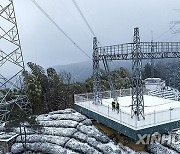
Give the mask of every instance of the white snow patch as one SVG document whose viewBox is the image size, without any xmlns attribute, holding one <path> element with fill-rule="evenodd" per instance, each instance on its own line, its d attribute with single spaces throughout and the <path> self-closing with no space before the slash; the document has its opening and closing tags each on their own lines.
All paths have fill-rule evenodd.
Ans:
<svg viewBox="0 0 180 154">
<path fill-rule="evenodd" d="M 44 126 L 47 127 L 57 127 L 70 128 L 68 127 L 75 128 L 79 123 L 77 121 L 67 120 L 60 120 L 62 121 L 56 120 L 52 120 L 50 121 L 39 121 L 39 124 Z"/>
</svg>

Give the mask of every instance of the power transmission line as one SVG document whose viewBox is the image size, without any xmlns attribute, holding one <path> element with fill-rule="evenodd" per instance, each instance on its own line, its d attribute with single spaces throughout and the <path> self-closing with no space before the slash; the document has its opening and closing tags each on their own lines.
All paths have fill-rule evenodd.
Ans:
<svg viewBox="0 0 180 154">
<path fill-rule="evenodd" d="M 72 40 L 63 30 L 49 15 L 46 11 L 45 13 L 45 9 L 44 11 L 43 9 L 35 0 L 31 0 L 38 8 L 51 22 L 66 38 L 74 45 L 85 55 L 92 60 L 92 58 L 82 49 L 75 43 L 76 42 Z"/>
<path fill-rule="evenodd" d="M 75 43 L 76 42 L 72 40 L 63 30 L 49 15 L 35 0 L 31 0 L 43 14 L 47 17 L 56 28 L 62 33 L 63 33 L 64 36 L 74 45 L 84 54 L 92 61 L 92 58 L 82 49 Z M 82 19 L 85 19 L 86 23 L 87 22 L 88 28 L 90 28 L 91 33 L 92 31 L 93 36 L 95 36 L 95 34 L 90 26 L 82 13 L 80 9 L 77 10 L 80 10 L 81 13 L 84 18 Z M 98 42 L 100 45 L 101 46 L 100 42 L 98 40 Z M 112 63 L 116 66 L 114 62 Z M 76 1 L 75 4 L 77 4 Z"/>
<path fill-rule="evenodd" d="M 164 41 L 166 41 L 172 38 L 177 36 L 179 33 L 175 33 L 174 35 L 168 38 L 163 40 Z"/>
<path fill-rule="evenodd" d="M 64 0 L 60 0 L 60 4 L 61 2 L 60 6 L 62 4 L 64 9 L 65 9 L 68 14 L 69 12 L 69 14 L 71 18 L 72 19 L 73 19 L 75 23 L 78 23 L 78 20 L 77 20 L 72 12 L 72 11 L 69 10 L 69 9 L 63 1 Z M 88 35 L 87 32 L 82 28 L 80 29 L 84 32 L 83 33 L 87 34 L 88 38 L 91 39 L 93 39 L 89 37 L 89 33 Z"/>
<path fill-rule="evenodd" d="M 95 32 L 93 30 L 85 17 L 82 12 L 75 0 L 72 0 L 73 3 L 76 8 L 84 21 L 89 29 L 93 36 L 94 37 L 96 37 Z M 99 40 L 97 39 L 100 46 L 102 46 Z"/>
<path fill-rule="evenodd" d="M 83 14 L 75 0 L 72 0 L 72 1 L 79 13 L 86 24 L 93 36 L 93 37 L 97 37 L 96 36 L 90 25 Z M 105 58 L 105 61 L 103 61 L 105 69 L 106 70 L 107 68 L 108 72 L 108 74 L 110 69 L 109 68 L 109 63 Z M 107 75 L 111 78 L 109 79 L 108 79 L 110 83 L 110 87 L 112 83 L 111 76 L 109 75 Z M 99 42 L 97 38 L 97 42 L 98 42 L 100 46 L 102 46 L 100 42 Z M 112 63 L 116 66 L 114 62 Z M 114 88 L 113 84 L 112 87 Z M 113 89 L 112 91 L 114 91 Z"/>
<path fill-rule="evenodd" d="M 173 31 L 172 29 L 174 29 L 171 27 L 171 28 L 169 28 L 168 30 L 164 32 L 154 39 L 156 40 L 162 37 L 163 36 L 168 33 L 168 32 Z M 174 32 L 173 34 L 176 34 L 163 40 L 163 41 L 165 41 L 170 39 L 178 35 L 179 33 L 178 33 L 180 31 L 180 28 L 178 30 L 176 30 L 176 32 Z M 172 34 L 172 33 L 171 34 Z"/>
<path fill-rule="evenodd" d="M 156 40 L 168 33 L 170 31 L 171 31 L 170 27 L 168 30 L 164 32 L 154 39 L 155 40 Z"/>
<path fill-rule="evenodd" d="M 86 55 L 85 51 L 80 48 L 68 35 L 64 32 L 62 28 L 61 29 L 59 25 L 57 25 L 57 23 L 44 11 L 46 10 L 43 10 L 41 6 L 34 0 L 31 0 L 39 9 L 52 23 L 56 26 L 59 31 L 63 33 L 70 42 L 74 44 L 72 45 L 74 45 L 84 54 L 92 61 L 93 61 L 91 57 L 87 54 Z"/>
<path fill-rule="evenodd" d="M 84 50 L 83 50 L 69 37 L 62 29 L 61 27 L 60 29 L 60 25 L 59 27 L 56 22 L 44 11 L 46 10 L 43 10 L 41 6 L 34 0 L 31 0 L 40 10 L 53 24 L 57 27 L 59 31 L 63 33 L 72 44 L 73 42 L 73 46 L 74 45 L 84 54 L 92 61 L 93 61 L 91 57 L 87 54 L 86 54 Z"/>
<path fill-rule="evenodd" d="M 76 8 L 84 21 L 91 32 L 94 37 L 96 36 L 94 32 L 90 26 L 88 22 L 83 14 L 75 0 L 72 0 L 73 3 Z"/>
</svg>

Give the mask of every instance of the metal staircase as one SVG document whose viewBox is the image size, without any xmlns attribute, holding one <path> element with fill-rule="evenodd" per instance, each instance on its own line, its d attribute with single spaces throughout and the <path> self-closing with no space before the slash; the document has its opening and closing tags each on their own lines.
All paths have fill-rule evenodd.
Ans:
<svg viewBox="0 0 180 154">
<path fill-rule="evenodd" d="M 177 89 L 167 86 L 166 87 L 162 89 L 158 89 L 154 90 L 148 92 L 148 95 L 153 96 L 161 97 L 166 99 L 178 101 L 180 100 L 180 93 Z"/>
</svg>

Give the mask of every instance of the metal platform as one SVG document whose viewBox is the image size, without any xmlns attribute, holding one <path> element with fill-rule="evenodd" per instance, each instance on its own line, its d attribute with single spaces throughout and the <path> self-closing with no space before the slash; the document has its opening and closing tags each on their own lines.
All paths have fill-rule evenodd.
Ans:
<svg viewBox="0 0 180 154">
<path fill-rule="evenodd" d="M 75 95 L 75 101 L 74 108 L 79 112 L 117 131 L 135 140 L 139 139 L 138 134 L 144 135 L 145 134 L 153 134 L 154 132 L 165 133 L 172 130 L 180 127 L 180 102 L 178 101 L 163 98 L 154 96 L 148 96 L 148 92 L 144 95 L 145 107 L 145 119 L 139 119 L 135 117 L 131 118 L 131 89 L 122 90 L 116 91 L 118 95 L 118 99 L 120 106 L 120 111 L 112 110 L 111 103 L 113 99 L 111 97 L 111 92 L 107 91 L 102 93 L 102 104 L 100 105 L 93 104 L 93 94 L 91 93 L 85 94 Z"/>
</svg>

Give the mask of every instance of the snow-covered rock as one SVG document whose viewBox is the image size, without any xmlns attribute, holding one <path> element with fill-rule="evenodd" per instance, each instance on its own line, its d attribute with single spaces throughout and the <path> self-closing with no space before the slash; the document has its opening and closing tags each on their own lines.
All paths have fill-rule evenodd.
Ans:
<svg viewBox="0 0 180 154">
<path fill-rule="evenodd" d="M 69 128 L 73 128 L 78 127 L 76 126 L 80 123 L 79 122 L 70 120 L 62 120 L 60 121 L 39 121 L 40 125 L 43 125 L 45 127 L 58 127 Z"/>
<path fill-rule="evenodd" d="M 27 153 L 35 153 L 70 154 L 80 153 L 85 154 L 115 154 L 122 153 L 122 149 L 118 146 L 113 143 L 108 137 L 98 130 L 93 126 L 91 121 L 85 116 L 79 113 L 72 109 L 68 109 L 64 110 L 54 111 L 47 114 L 39 115 L 35 120 L 41 125 L 40 129 L 35 130 L 30 128 L 25 128 L 26 132 L 22 128 L 22 135 L 18 136 L 15 143 L 11 149 L 13 154 L 22 153 L 26 153 L 24 150 L 23 144 L 26 140 L 26 149 Z M 20 134 L 20 129 L 16 127 L 15 132 Z M 26 133 L 26 137 L 25 134 Z"/>
<path fill-rule="evenodd" d="M 66 145 L 64 144 L 71 138 L 59 136 L 48 135 L 44 135 L 34 134 L 32 135 L 27 135 L 25 139 L 25 136 L 24 135 L 22 136 L 18 136 L 16 140 L 17 143 L 21 143 L 26 141 L 25 140 L 27 141 L 26 142 L 30 143 L 41 142 L 45 142 L 55 144 L 62 146 Z"/>
<path fill-rule="evenodd" d="M 173 151 L 178 151 L 176 152 L 180 153 L 180 144 L 169 144 L 165 143 L 164 145 L 169 148 L 175 150 Z"/>
<path fill-rule="evenodd" d="M 13 154 L 20 154 L 18 153 L 27 154 L 45 154 L 43 153 L 52 154 L 146 154 L 150 153 L 157 154 L 173 154 L 180 153 L 180 144 L 176 144 L 176 145 L 164 143 L 163 145 L 158 143 L 151 144 L 146 146 L 146 151 L 136 152 L 129 148 L 120 144 L 117 145 L 104 134 L 95 128 L 92 123 L 91 120 L 72 109 L 67 109 L 65 110 L 54 111 L 47 114 L 39 115 L 36 119 L 41 126 L 37 129 L 33 129 L 29 127 L 25 129 L 26 131 L 25 133 L 23 128 L 21 134 L 16 138 L 16 142 L 13 144 L 11 149 Z M 14 131 L 17 133 L 20 133 L 20 129 L 16 128 Z M 1 134 L 0 137 L 5 138 L 9 136 Z M 25 144 L 24 144 L 26 140 L 26 152 L 24 148 Z"/>
<path fill-rule="evenodd" d="M 8 133 L 2 132 L 0 134 L 0 139 L 7 139 L 17 134 L 13 132 Z"/>
<path fill-rule="evenodd" d="M 26 146 L 26 150 L 31 151 L 46 153 L 53 154 L 67 154 L 67 150 L 64 148 L 55 144 L 47 143 L 40 142 L 36 142 L 34 143 L 27 143 Z M 24 152 L 24 148 L 22 144 L 20 143 L 17 143 L 13 144 L 13 145 L 11 150 L 13 154 L 16 153 L 20 153 Z"/>
<path fill-rule="evenodd" d="M 88 143 L 83 143 L 78 141 L 74 139 L 70 139 L 66 144 L 65 146 L 68 148 L 72 149 L 77 152 L 81 153 L 90 154 L 95 154 L 93 153 L 97 154 L 100 154 L 100 152 L 99 152 L 95 149 L 87 144 Z"/>
<path fill-rule="evenodd" d="M 159 143 L 152 143 L 154 144 L 150 144 L 146 146 L 146 150 L 151 153 L 156 154 L 178 154 L 176 151 L 169 149 L 168 148 L 164 146 Z"/>
<path fill-rule="evenodd" d="M 78 130 L 86 134 L 91 137 L 94 137 L 95 139 L 104 143 L 106 143 L 110 141 L 108 137 L 103 134 L 99 131 L 93 126 L 79 125 Z"/>
<path fill-rule="evenodd" d="M 75 121 L 80 122 L 86 119 L 87 119 L 84 115 L 80 115 L 82 114 L 76 112 L 71 112 L 73 113 L 56 114 L 58 113 L 54 114 L 50 113 L 52 114 L 45 114 L 41 115 L 36 118 L 37 121 L 44 121 L 59 120 L 71 120 Z"/>
<path fill-rule="evenodd" d="M 180 153 L 180 144 L 169 144 L 165 142 L 163 145 L 158 143 L 151 144 L 146 146 L 146 151 L 136 152 L 129 148 L 120 144 L 117 145 L 104 134 L 98 130 L 93 125 L 90 119 L 72 109 L 68 109 L 64 110 L 54 111 L 47 114 L 39 115 L 35 120 L 42 126 L 34 130 L 33 128 L 27 127 L 24 133 L 24 129 L 21 130 L 22 135 L 20 135 L 16 138 L 16 142 L 12 146 L 11 150 L 13 154 L 45 154 L 43 153 L 50 154 L 146 154 L 150 153 L 157 154 L 173 154 Z M 20 133 L 20 128 L 16 128 L 13 130 L 17 133 Z M 8 137 L 8 134 L 5 135 L 1 134 L 0 138 L 4 138 Z M 26 140 L 26 152 L 24 148 L 25 144 L 24 144 Z"/>
</svg>

